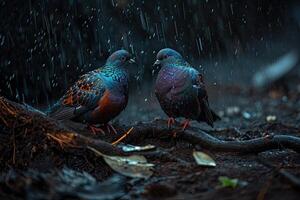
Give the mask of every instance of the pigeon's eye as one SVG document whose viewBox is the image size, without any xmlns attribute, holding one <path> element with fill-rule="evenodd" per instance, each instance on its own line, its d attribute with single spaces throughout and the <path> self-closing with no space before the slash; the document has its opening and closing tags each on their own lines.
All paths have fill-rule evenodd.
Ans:
<svg viewBox="0 0 300 200">
<path fill-rule="evenodd" d="M 164 55 L 163 59 L 164 57 L 164 59 L 168 58 L 168 55 Z"/>
<path fill-rule="evenodd" d="M 122 57 L 122 61 L 125 61 L 126 59 L 126 57 Z"/>
</svg>

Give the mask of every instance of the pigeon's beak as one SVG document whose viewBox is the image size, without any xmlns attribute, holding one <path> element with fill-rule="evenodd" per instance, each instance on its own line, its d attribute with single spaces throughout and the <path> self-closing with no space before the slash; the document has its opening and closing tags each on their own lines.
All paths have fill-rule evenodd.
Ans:
<svg viewBox="0 0 300 200">
<path fill-rule="evenodd" d="M 156 60 L 153 65 L 154 66 L 159 66 L 161 64 L 160 61 L 161 60 Z"/>
<path fill-rule="evenodd" d="M 127 61 L 131 64 L 136 63 L 135 59 L 132 58 Z"/>
</svg>

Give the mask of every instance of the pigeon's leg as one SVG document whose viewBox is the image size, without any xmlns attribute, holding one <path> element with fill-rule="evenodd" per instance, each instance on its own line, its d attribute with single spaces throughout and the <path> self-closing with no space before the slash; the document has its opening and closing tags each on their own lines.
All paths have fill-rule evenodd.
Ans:
<svg viewBox="0 0 300 200">
<path fill-rule="evenodd" d="M 117 131 L 116 130 L 111 124 L 107 123 L 106 125 L 107 129 L 109 132 L 110 134 L 111 132 L 111 131 L 115 134 L 117 134 Z"/>
<path fill-rule="evenodd" d="M 175 119 L 173 117 L 169 117 L 168 120 L 168 128 L 170 129 L 173 124 L 175 124 Z"/>
<path fill-rule="evenodd" d="M 97 135 L 97 133 L 101 133 L 101 134 L 105 135 L 105 131 L 101 128 L 97 127 L 93 125 L 88 125 L 88 127 L 92 132 L 94 135 Z"/>
<path fill-rule="evenodd" d="M 184 131 L 188 126 L 189 128 L 190 120 L 191 119 L 185 119 L 182 124 L 183 126 L 182 127 L 182 131 Z"/>
</svg>

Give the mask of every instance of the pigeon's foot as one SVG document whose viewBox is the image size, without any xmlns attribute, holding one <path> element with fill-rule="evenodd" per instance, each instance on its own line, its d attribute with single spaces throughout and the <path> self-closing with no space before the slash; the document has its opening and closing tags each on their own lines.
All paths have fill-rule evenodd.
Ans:
<svg viewBox="0 0 300 200">
<path fill-rule="evenodd" d="M 104 135 L 105 135 L 105 131 L 101 128 L 97 127 L 94 125 L 88 125 L 88 129 L 90 129 L 93 134 L 96 135 L 99 133 L 103 134 Z"/>
<path fill-rule="evenodd" d="M 108 123 L 107 122 L 106 127 L 109 133 L 113 132 L 114 134 L 118 134 L 117 133 L 116 129 L 110 124 Z"/>
<path fill-rule="evenodd" d="M 185 119 L 182 124 L 183 126 L 182 127 L 182 131 L 185 131 L 186 128 L 190 126 L 190 119 Z"/>
<path fill-rule="evenodd" d="M 171 118 L 168 118 L 168 123 L 167 121 L 168 126 L 169 130 L 174 123 L 175 125 L 175 119 L 173 117 L 169 117 Z"/>
<path fill-rule="evenodd" d="M 105 135 L 105 131 L 104 131 L 105 129 L 108 133 L 112 133 L 117 134 L 117 131 L 116 130 L 111 124 L 107 123 L 108 124 L 104 124 L 104 126 L 100 126 L 103 128 L 98 127 L 94 125 L 88 125 L 88 129 L 90 129 L 93 134 L 96 135 L 99 133 L 103 134 L 104 135 Z"/>
<path fill-rule="evenodd" d="M 173 138 L 176 138 L 177 136 L 177 131 L 174 131 L 172 135 Z"/>
</svg>

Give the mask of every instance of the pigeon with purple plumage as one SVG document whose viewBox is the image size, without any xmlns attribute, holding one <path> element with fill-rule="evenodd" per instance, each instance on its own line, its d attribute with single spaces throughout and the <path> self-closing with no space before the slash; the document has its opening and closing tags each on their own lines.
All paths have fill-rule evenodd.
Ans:
<svg viewBox="0 0 300 200">
<path fill-rule="evenodd" d="M 168 116 L 168 127 L 175 122 L 174 118 L 183 117 L 186 119 L 182 126 L 184 131 L 189 124 L 190 120 L 195 120 L 199 122 L 203 121 L 213 127 L 213 123 L 221 118 L 209 107 L 208 98 L 204 83 L 202 74 L 201 74 L 188 63 L 184 59 L 177 51 L 169 48 L 166 48 L 159 51 L 157 55 L 157 59 L 154 64 L 155 66 L 159 65 L 161 68 L 158 74 L 155 86 L 155 94 L 163 110 Z"/>
<path fill-rule="evenodd" d="M 81 122 L 88 123 L 94 134 L 99 131 L 103 132 L 103 130 L 93 125 L 104 124 L 106 125 L 116 133 L 115 129 L 107 123 L 121 113 L 121 111 L 125 109 L 128 101 L 128 75 L 126 67 L 126 64 L 134 62 L 129 53 L 125 50 L 119 50 L 110 55 L 103 67 L 87 73 L 87 74 L 81 76 L 80 78 L 52 108 L 50 108 L 48 115 L 58 120 L 64 120 L 68 119 Z"/>
</svg>

